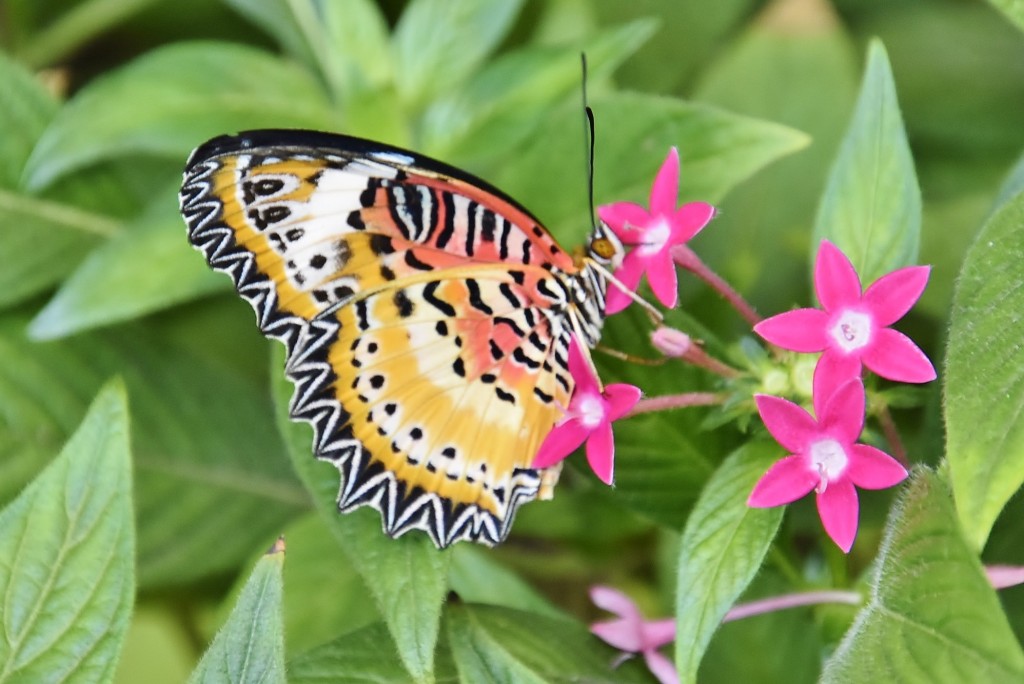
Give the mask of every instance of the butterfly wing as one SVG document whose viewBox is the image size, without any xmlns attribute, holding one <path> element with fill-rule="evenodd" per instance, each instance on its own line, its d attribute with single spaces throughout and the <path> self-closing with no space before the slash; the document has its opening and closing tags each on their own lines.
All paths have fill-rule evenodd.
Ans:
<svg viewBox="0 0 1024 684">
<path fill-rule="evenodd" d="M 288 349 L 288 375 L 297 386 L 290 412 L 314 425 L 316 455 L 337 465 L 343 475 L 338 504 L 342 511 L 369 504 L 381 510 L 385 530 L 394 537 L 416 527 L 427 531 L 439 547 L 464 538 L 491 544 L 504 540 L 519 504 L 547 494 L 555 478 L 528 466 L 572 392 L 572 380 L 566 367 L 571 296 L 565 280 L 577 270 L 572 261 L 528 212 L 493 188 L 450 167 L 403 150 L 348 137 L 308 132 L 258 131 L 213 140 L 192 153 L 180 196 L 192 243 L 203 251 L 210 265 L 231 275 L 240 294 L 254 306 L 262 332 L 283 341 Z"/>
</svg>

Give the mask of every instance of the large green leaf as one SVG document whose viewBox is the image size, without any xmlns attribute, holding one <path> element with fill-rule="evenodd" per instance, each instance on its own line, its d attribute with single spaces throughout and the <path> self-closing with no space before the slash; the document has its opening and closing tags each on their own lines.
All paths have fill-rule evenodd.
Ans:
<svg viewBox="0 0 1024 684">
<path fill-rule="evenodd" d="M 1020 342 L 1024 334 L 1024 322 L 1019 313 L 1024 310 L 1024 282 L 1020 266 L 1024 257 L 1024 192 L 1005 204 L 985 225 L 967 254 L 955 293 L 944 376 L 947 453 L 957 508 L 967 538 L 976 550 L 981 548 L 1002 508 L 1024 481 L 1024 350 Z"/>
<path fill-rule="evenodd" d="M 409 675 L 395 655 L 394 645 L 386 625 L 381 622 L 369 626 L 320 645 L 289 660 L 287 666 L 289 683 L 294 684 L 365 684 L 373 683 L 386 684 L 408 682 Z M 438 682 L 452 682 L 455 678 L 454 671 L 443 652 L 439 654 L 436 678 Z"/>
<path fill-rule="evenodd" d="M 913 163 L 897 100 L 895 86 L 885 49 L 879 41 L 873 41 L 869 47 L 867 64 L 856 108 L 838 155 L 833 165 L 815 222 L 814 245 L 827 237 L 849 256 L 865 285 L 888 272 L 916 262 L 919 248 L 921 224 L 921 198 Z M 817 248 L 810 251 L 812 261 Z"/>
<path fill-rule="evenodd" d="M 141 217 L 127 226 L 120 233 L 92 252 L 64 282 L 56 294 L 31 323 L 30 334 L 36 339 L 53 339 L 91 328 L 137 317 L 219 289 L 227 289 L 230 281 L 209 269 L 201 257 L 188 246 L 182 221 L 175 202 L 177 184 L 158 197 Z"/>
<path fill-rule="evenodd" d="M 63 440 L 83 414 L 88 400 L 104 378 L 116 372 L 123 376 L 133 403 L 136 508 L 139 524 L 138 554 L 140 582 L 144 585 L 180 583 L 211 572 L 229 570 L 277 535 L 288 519 L 308 508 L 308 497 L 292 473 L 275 427 L 269 399 L 252 379 L 218 361 L 193 353 L 139 325 L 123 326 L 62 341 L 34 344 L 25 339 L 23 317 L 10 314 L 0 318 L 0 348 L 6 361 L 0 367 L 0 432 L 16 448 L 18 469 L 10 472 L 4 460 L 1 493 L 38 469 L 48 446 Z M 191 328 L 192 343 L 202 347 L 205 336 L 225 334 L 215 328 Z"/>
<path fill-rule="evenodd" d="M 0 595 L 4 596 L 0 621 L 0 682 L 60 681 L 107 682 L 112 678 L 134 599 L 134 531 L 132 515 L 131 466 L 128 443 L 128 420 L 124 389 L 119 383 L 111 383 L 100 392 L 84 421 L 61 453 L 25 491 L 0 513 Z"/>
<path fill-rule="evenodd" d="M 675 99 L 632 93 L 613 93 L 593 98 L 592 104 L 596 117 L 597 145 L 594 179 L 595 198 L 598 203 L 625 200 L 646 203 L 653 178 L 671 146 L 679 147 L 682 164 L 680 201 L 719 201 L 728 190 L 775 159 L 804 147 L 808 141 L 806 136 L 790 128 Z M 581 241 L 590 222 L 587 216 L 587 183 L 580 108 L 576 103 L 551 112 L 522 148 L 516 164 L 498 164 L 487 173 L 498 185 L 525 204 L 557 234 L 568 236 L 567 245 Z"/>
<path fill-rule="evenodd" d="M 392 45 L 393 49 L 396 86 L 401 97 L 410 107 L 416 107 L 439 94 L 453 89 L 480 64 L 505 36 L 522 5 L 522 0 L 412 0 L 405 9 L 395 29 Z"/>
<path fill-rule="evenodd" d="M 447 591 L 447 575 L 451 554 L 435 549 L 427 536 L 415 532 L 396 539 L 389 539 L 382 531 L 380 515 L 377 511 L 364 508 L 342 516 L 337 512 L 338 472 L 331 464 L 316 461 L 313 455 L 311 432 L 307 425 L 290 421 L 287 409 L 293 388 L 280 371 L 284 366 L 284 351 L 276 345 L 271 368 L 277 376 L 274 387 L 279 429 L 284 436 L 295 470 L 312 495 L 314 503 L 374 597 L 405 667 L 416 682 L 425 682 L 433 680 L 434 653 L 438 638 L 441 607 Z"/>
<path fill-rule="evenodd" d="M 529 45 L 498 57 L 484 66 L 458 90 L 440 95 L 424 114 L 420 132 L 421 146 L 425 152 L 463 164 L 473 165 L 489 158 L 504 160 L 515 155 L 523 141 L 543 119 L 543 112 L 562 102 L 567 94 L 575 105 L 579 103 L 581 73 L 580 46 L 571 45 Z M 585 42 L 589 74 L 592 79 L 607 77 L 655 31 L 655 22 L 642 20 L 595 34 Z"/>
<path fill-rule="evenodd" d="M 1012 21 L 1016 24 L 1018 28 L 1024 31 L 1024 1 L 1020 0 L 989 0 L 991 4 L 999 9 Z"/>
<path fill-rule="evenodd" d="M 746 506 L 746 500 L 757 481 L 780 454 L 775 446 L 764 443 L 751 443 L 733 454 L 719 467 L 707 484 L 686 524 L 680 549 L 676 595 L 676 659 L 681 681 L 696 682 L 700 661 L 712 637 L 726 613 L 757 573 L 782 519 L 783 508 L 755 509 Z"/>
<path fill-rule="evenodd" d="M 557 617 L 563 615 L 552 604 L 513 572 L 495 561 L 491 553 L 472 544 L 459 544 L 453 550 L 449 578 L 450 589 L 465 602 L 503 606 Z"/>
<path fill-rule="evenodd" d="M 288 549 L 288 561 L 284 568 L 284 577 L 287 600 L 284 605 L 284 625 L 290 653 L 298 653 L 380 620 L 376 605 L 365 584 L 336 541 L 327 523 L 319 513 L 311 512 L 286 529 L 284 534 Z M 324 587 L 330 587 L 330 601 L 324 601 Z"/>
<path fill-rule="evenodd" d="M 773 11 L 784 11 L 784 5 L 770 2 L 763 16 L 734 40 L 720 47 L 716 60 L 703 73 L 693 98 L 738 113 L 791 126 L 810 135 L 813 141 L 807 148 L 781 160 L 731 192 L 719 215 L 694 243 L 701 257 L 760 311 L 767 313 L 789 309 L 796 302 L 807 301 L 807 280 L 791 277 L 806 267 L 808 251 L 807 238 L 823 190 L 828 169 L 836 153 L 856 97 L 859 69 L 852 42 L 836 18 L 831 4 L 813 2 L 796 15 L 773 19 Z M 698 310 L 703 324 L 714 326 L 718 318 L 737 331 L 742 328 L 733 311 L 717 305 L 718 294 L 705 287 L 688 287 L 683 307 Z"/>
<path fill-rule="evenodd" d="M 826 684 L 864 682 L 1007 682 L 1024 680 L 1024 653 L 1009 627 L 1005 615 L 977 557 L 961 535 L 950 494 L 943 482 L 932 472 L 919 467 L 892 513 L 878 557 L 871 598 L 827 664 L 822 679 Z"/>
<path fill-rule="evenodd" d="M 255 49 L 223 43 L 179 43 L 156 49 L 89 84 L 62 108 L 33 151 L 25 171 L 28 188 L 40 188 L 75 169 L 118 156 L 148 154 L 180 158 L 183 164 L 189 150 L 209 137 L 243 128 L 278 127 L 329 128 L 334 119 L 321 87 L 307 70 Z"/>
<path fill-rule="evenodd" d="M 226 623 L 218 633 L 189 679 L 190 684 L 197 684 L 201 682 L 243 684 L 272 684 L 285 682 L 284 653 L 284 633 L 282 623 L 282 567 L 284 560 L 284 543 L 280 540 L 257 564 Z"/>
<path fill-rule="evenodd" d="M 455 604 L 446 611 L 448 638 L 461 683 L 472 684 L 487 682 L 504 683 L 534 683 L 576 681 L 601 683 L 650 681 L 638 661 L 630 662 L 614 668 L 615 652 L 588 633 L 583 626 L 571 620 L 502 608 L 467 604 Z"/>
</svg>

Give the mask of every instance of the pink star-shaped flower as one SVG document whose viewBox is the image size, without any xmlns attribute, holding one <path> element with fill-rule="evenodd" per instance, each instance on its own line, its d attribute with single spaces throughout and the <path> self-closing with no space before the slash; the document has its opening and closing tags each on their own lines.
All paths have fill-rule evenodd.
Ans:
<svg viewBox="0 0 1024 684">
<path fill-rule="evenodd" d="M 826 532 L 844 552 L 849 552 L 858 530 L 858 502 L 855 486 L 865 489 L 881 489 L 893 486 L 907 477 L 907 470 L 888 454 L 872 446 L 856 443 L 863 428 L 865 416 L 865 394 L 861 379 L 855 378 L 842 384 L 827 398 L 813 397 L 816 420 L 804 409 L 784 399 L 767 395 L 754 395 L 758 410 L 769 432 L 791 454 L 775 463 L 757 483 L 748 499 L 748 506 L 763 508 L 791 503 L 814 490 L 819 514 Z"/>
<path fill-rule="evenodd" d="M 935 369 L 925 354 L 906 336 L 888 327 L 904 316 L 916 302 L 927 284 L 930 268 L 926 266 L 905 267 L 882 276 L 862 293 L 860 280 L 850 261 L 834 244 L 826 240 L 821 244 L 816 261 L 814 278 L 816 293 L 824 310 L 808 308 L 794 310 L 768 318 L 755 326 L 754 330 L 769 342 L 785 349 L 801 352 L 824 352 L 819 360 L 815 375 L 815 395 L 818 391 L 819 378 L 851 378 L 860 374 L 862 364 L 882 377 L 900 382 L 921 383 L 936 379 Z"/>
<path fill-rule="evenodd" d="M 595 605 L 604 610 L 616 614 L 619 618 L 591 624 L 590 628 L 591 632 L 612 646 L 628 654 L 642 654 L 649 669 L 662 684 L 677 684 L 680 679 L 672 662 L 656 649 L 675 640 L 675 620 L 671 618 L 657 621 L 645 621 L 634 603 L 625 595 L 611 588 L 602 586 L 593 586 L 590 592 L 591 599 Z"/>
<path fill-rule="evenodd" d="M 614 467 L 614 443 L 611 423 L 626 414 L 641 398 L 640 388 L 626 384 L 613 384 L 602 389 L 598 378 L 584 356 L 574 335 L 569 346 L 568 366 L 575 383 L 575 388 L 564 416 L 556 424 L 541 445 L 532 465 L 536 468 L 547 468 L 564 459 L 586 441 L 586 452 L 589 465 L 598 478 L 606 484 L 612 484 Z"/>
<path fill-rule="evenodd" d="M 614 275 L 628 288 L 635 291 L 645 271 L 652 290 L 662 304 L 670 308 L 675 306 L 678 298 L 676 268 L 671 255 L 671 248 L 691 240 L 715 215 L 714 206 L 699 202 L 685 204 L 677 210 L 675 206 L 678 198 L 679 158 L 677 149 L 673 147 L 660 169 L 652 186 L 649 201 L 650 211 L 634 203 L 620 202 L 598 207 L 598 214 L 625 244 L 634 246 Z M 633 300 L 612 284 L 608 289 L 606 311 L 608 315 L 624 310 Z"/>
</svg>

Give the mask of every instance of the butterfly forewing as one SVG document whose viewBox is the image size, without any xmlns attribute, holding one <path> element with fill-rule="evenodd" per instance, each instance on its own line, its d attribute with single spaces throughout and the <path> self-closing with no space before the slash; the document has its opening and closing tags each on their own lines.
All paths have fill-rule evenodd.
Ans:
<svg viewBox="0 0 1024 684">
<path fill-rule="evenodd" d="M 394 537 L 414 527 L 427 531 L 440 547 L 464 538 L 494 544 L 505 538 L 519 504 L 547 494 L 553 480 L 529 465 L 572 393 L 572 380 L 566 368 L 573 302 L 567 282 L 579 273 L 573 262 L 529 213 L 490 186 L 443 164 L 393 148 L 353 138 L 306 132 L 259 131 L 213 140 L 192 153 L 180 197 L 193 244 L 203 251 L 210 265 L 231 275 L 239 292 L 254 306 L 262 332 L 285 342 L 288 349 L 287 373 L 296 386 L 291 415 L 314 424 L 316 455 L 337 465 L 343 478 L 338 503 L 342 511 L 368 504 L 381 510 L 385 530 Z"/>
</svg>

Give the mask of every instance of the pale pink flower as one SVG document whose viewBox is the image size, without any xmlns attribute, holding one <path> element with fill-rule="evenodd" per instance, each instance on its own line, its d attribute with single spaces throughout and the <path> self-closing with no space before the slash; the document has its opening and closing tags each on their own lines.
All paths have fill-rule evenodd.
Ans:
<svg viewBox="0 0 1024 684">
<path fill-rule="evenodd" d="M 657 621 L 645 621 L 636 606 L 626 595 L 609 587 L 593 586 L 589 592 L 595 606 L 617 615 L 616 619 L 595 623 L 590 626 L 591 632 L 612 646 L 628 654 L 642 654 L 649 669 L 662 684 L 677 684 L 680 679 L 672 662 L 656 649 L 675 640 L 675 619 L 671 618 Z"/>
<path fill-rule="evenodd" d="M 671 255 L 671 248 L 685 243 L 696 235 L 715 215 L 714 207 L 702 202 L 688 203 L 676 210 L 679 176 L 679 157 L 677 149 L 672 147 L 653 183 L 649 199 L 650 211 L 635 203 L 619 202 L 598 207 L 598 215 L 613 230 L 623 243 L 633 247 L 615 274 L 618 279 L 631 290 L 635 290 L 645 272 L 652 290 L 662 304 L 670 308 L 676 305 L 678 296 L 676 268 Z M 605 313 L 612 314 L 627 308 L 632 299 L 614 285 L 609 285 Z"/>
<path fill-rule="evenodd" d="M 757 324 L 753 329 L 769 342 L 782 348 L 800 352 L 824 352 L 819 360 L 815 375 L 815 395 L 821 378 L 851 378 L 860 375 L 862 364 L 882 377 L 900 382 L 921 383 L 936 379 L 935 369 L 925 354 L 906 336 L 888 327 L 904 316 L 916 302 L 927 284 L 930 268 L 926 266 L 905 267 L 883 276 L 862 292 L 860 280 L 851 262 L 835 245 L 826 240 L 821 244 L 816 261 L 814 279 L 816 292 L 823 309 L 803 308 L 776 315 Z"/>
<path fill-rule="evenodd" d="M 769 432 L 791 454 L 775 463 L 757 483 L 748 499 L 748 506 L 761 508 L 788 504 L 815 490 L 818 511 L 826 532 L 844 552 L 849 552 L 858 530 L 858 501 L 855 486 L 865 489 L 881 489 L 893 486 L 907 477 L 907 470 L 888 454 L 874 447 L 856 442 L 864 426 L 865 414 L 865 394 L 861 379 L 855 378 L 844 382 L 826 398 L 815 393 L 813 400 L 817 420 L 801 407 L 781 398 L 767 395 L 754 395 L 758 410 Z M 827 384 L 836 385 L 834 378 L 825 378 Z"/>
<path fill-rule="evenodd" d="M 547 468 L 562 460 L 586 442 L 586 452 L 589 465 L 600 480 L 607 484 L 612 484 L 614 469 L 614 443 L 611 423 L 625 415 L 641 398 L 640 388 L 626 384 L 612 384 L 602 390 L 600 382 L 584 356 L 574 335 L 569 348 L 568 367 L 576 385 L 563 418 L 558 421 L 542 443 L 532 464 L 533 468 Z"/>
</svg>

